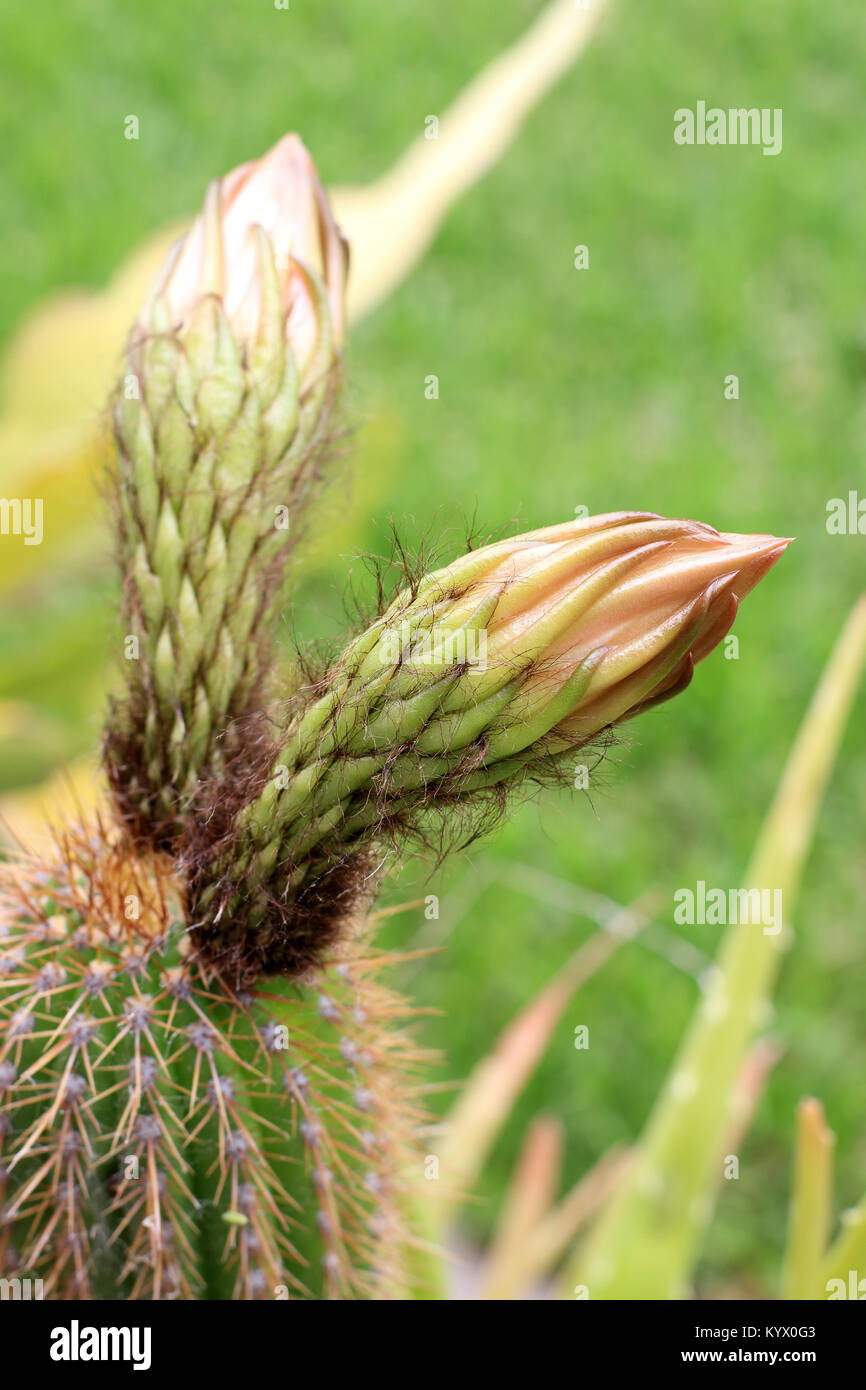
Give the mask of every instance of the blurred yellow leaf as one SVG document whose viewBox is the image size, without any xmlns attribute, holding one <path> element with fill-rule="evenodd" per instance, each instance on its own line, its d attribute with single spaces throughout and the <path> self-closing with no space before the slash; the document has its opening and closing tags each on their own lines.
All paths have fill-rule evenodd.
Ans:
<svg viewBox="0 0 866 1390">
<path fill-rule="evenodd" d="M 335 209 L 352 246 L 353 270 L 349 288 L 349 315 L 357 319 L 371 311 L 399 285 L 426 252 L 450 207 L 489 170 L 510 146 L 528 114 L 583 50 L 604 10 L 607 0 L 594 0 L 585 10 L 573 0 L 555 0 L 520 40 L 490 64 L 469 85 L 439 120 L 438 139 L 418 138 L 386 175 L 365 187 L 335 189 L 332 195 Z"/>
<path fill-rule="evenodd" d="M 45 522 L 42 546 L 30 548 L 5 546 L 0 549 L 0 591 L 29 576 L 21 568 L 37 564 L 40 575 L 78 545 L 83 546 L 101 514 L 95 488 L 101 456 L 101 422 L 107 393 L 131 322 L 178 228 L 159 234 L 131 256 L 102 292 L 66 291 L 31 313 L 9 345 L 2 367 L 4 413 L 0 419 L 0 457 L 3 461 L 2 492 L 7 496 L 43 498 Z"/>
<path fill-rule="evenodd" d="M 18 847 L 37 853 L 48 850 L 52 842 L 51 826 L 61 827 L 68 821 L 78 821 L 99 801 L 103 784 L 101 769 L 96 754 L 87 754 L 54 773 L 50 779 L 36 787 L 10 793 L 0 798 L 0 837 L 8 847 Z"/>
</svg>

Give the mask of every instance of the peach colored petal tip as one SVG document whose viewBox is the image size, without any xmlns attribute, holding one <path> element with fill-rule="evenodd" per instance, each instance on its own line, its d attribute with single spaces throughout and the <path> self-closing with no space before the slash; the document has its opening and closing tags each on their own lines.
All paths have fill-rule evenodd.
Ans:
<svg viewBox="0 0 866 1390">
<path fill-rule="evenodd" d="M 763 533 L 723 533 L 694 520 L 664 518 L 655 513 L 621 511 L 571 521 L 529 532 L 470 554 L 437 574 L 442 590 L 460 593 L 461 612 L 470 613 L 480 596 L 499 595 L 486 622 L 489 655 L 495 664 L 521 662 L 531 668 L 522 688 L 524 718 L 537 720 L 549 706 L 557 739 L 572 745 L 681 691 L 689 682 L 694 666 L 712 652 L 730 631 L 742 600 L 757 586 L 794 539 Z M 589 678 L 570 690 L 565 686 L 582 668 Z"/>
<path fill-rule="evenodd" d="M 327 368 L 318 349 L 338 351 L 343 340 L 345 286 L 348 264 L 347 245 L 333 216 L 313 160 L 299 135 L 287 133 L 261 159 L 248 161 L 209 185 L 204 205 L 186 237 L 173 248 L 139 321 L 148 330 L 156 299 L 164 304 L 176 332 L 186 330 L 201 298 L 217 294 L 242 345 L 254 341 L 265 315 L 272 312 L 268 277 L 262 269 L 263 248 L 270 248 L 285 319 L 285 336 L 289 340 L 301 376 Z"/>
</svg>

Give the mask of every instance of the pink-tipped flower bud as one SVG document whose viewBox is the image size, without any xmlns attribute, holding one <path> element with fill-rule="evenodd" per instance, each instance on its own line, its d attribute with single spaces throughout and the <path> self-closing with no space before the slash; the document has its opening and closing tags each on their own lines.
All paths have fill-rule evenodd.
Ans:
<svg viewBox="0 0 866 1390">
<path fill-rule="evenodd" d="M 431 808 L 467 805 L 475 794 L 560 770 L 560 760 L 605 729 L 684 689 L 696 664 L 726 635 L 741 601 L 790 543 L 770 535 L 724 535 L 698 522 L 670 520 L 648 513 L 614 513 L 535 531 L 469 553 L 400 595 L 379 619 L 350 645 L 324 682 L 320 695 L 289 725 L 268 778 L 235 819 L 233 855 L 207 862 L 193 890 L 199 916 L 219 921 L 245 891 L 259 893 L 264 934 L 281 939 L 283 918 L 294 910 L 291 895 L 327 878 L 326 864 L 346 862 L 380 836 L 417 830 Z M 225 949 L 221 927 L 213 938 Z"/>
<path fill-rule="evenodd" d="M 412 601 L 401 595 L 382 620 L 383 632 L 362 665 L 368 674 L 392 657 L 394 626 L 415 636 L 401 645 L 399 668 L 392 673 L 402 693 L 446 674 L 442 668 L 462 656 L 466 667 L 443 694 L 439 709 L 418 740 L 425 751 L 449 751 L 457 725 L 486 740 L 485 766 L 543 740 L 548 750 L 578 746 L 601 730 L 675 694 L 689 683 L 694 668 L 728 633 L 740 602 L 782 554 L 789 541 L 766 535 L 724 534 L 696 521 L 669 520 L 650 513 L 612 513 L 538 530 L 474 551 L 426 578 Z"/>
<path fill-rule="evenodd" d="M 128 822 L 163 843 L 177 831 L 176 805 L 229 750 L 224 733 L 257 708 L 279 614 L 275 599 L 320 484 L 326 478 L 339 383 L 347 251 L 310 157 L 297 135 L 288 135 L 260 160 L 247 163 L 209 186 L 202 213 L 170 254 L 155 288 L 129 338 L 126 368 L 114 398 L 119 545 L 129 626 L 140 642 L 141 661 L 124 663 L 130 698 L 114 723 L 108 760 L 119 803 Z"/>
<path fill-rule="evenodd" d="M 506 585 L 488 627 L 488 650 L 494 660 L 530 660 L 535 664 L 520 693 L 537 707 L 576 679 L 582 689 L 569 710 L 553 727 L 557 742 L 579 743 L 609 724 L 624 720 L 686 688 L 696 663 L 708 655 L 730 630 L 740 603 L 786 549 L 789 540 L 763 534 L 725 534 L 698 522 L 670 520 L 652 514 L 616 513 L 531 533 L 518 539 L 512 553 L 500 561 L 484 581 L 486 585 Z"/>
<path fill-rule="evenodd" d="M 247 162 L 209 186 L 203 207 L 188 234 L 172 248 L 142 317 L 142 326 L 149 329 L 154 306 L 161 301 L 176 332 L 188 326 L 200 299 L 209 294 L 220 298 L 238 341 L 251 344 L 260 335 L 272 309 L 273 292 L 276 287 L 287 341 L 291 344 L 302 382 L 316 361 L 324 310 L 329 318 L 328 333 L 335 351 L 342 345 L 344 330 L 344 297 L 349 249 L 334 218 L 311 156 L 297 134 L 287 134 L 261 159 Z"/>
</svg>

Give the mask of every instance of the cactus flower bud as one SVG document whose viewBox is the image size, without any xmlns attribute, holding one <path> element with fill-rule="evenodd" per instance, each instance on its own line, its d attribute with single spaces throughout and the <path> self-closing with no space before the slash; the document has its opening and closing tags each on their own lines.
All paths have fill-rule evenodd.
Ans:
<svg viewBox="0 0 866 1390">
<path fill-rule="evenodd" d="M 529 720 L 525 727 L 508 729 L 510 749 L 528 745 L 536 731 L 552 732 L 554 746 L 573 746 L 686 687 L 696 663 L 706 657 L 730 630 L 740 602 L 779 557 L 790 541 L 771 536 L 723 534 L 695 521 L 672 521 L 650 514 L 617 513 L 584 520 L 520 536 L 490 570 L 472 584 L 460 602 L 471 601 L 473 592 L 503 589 L 487 627 L 488 674 L 477 681 L 471 672 L 468 680 L 488 690 L 515 661 L 532 663 L 517 699 L 503 717 L 503 725 Z M 550 712 L 568 710 L 551 723 Z"/>
<path fill-rule="evenodd" d="M 201 776 L 216 771 L 234 751 L 225 729 L 259 709 L 278 612 L 276 599 L 328 446 L 343 322 L 346 249 L 309 155 L 296 135 L 287 135 L 270 153 L 211 184 L 202 210 L 189 233 L 173 250 L 130 337 L 126 370 L 113 401 L 118 463 L 116 483 L 120 562 L 124 579 L 126 637 L 136 639 L 135 659 L 123 662 L 128 693 L 112 722 L 106 758 L 118 808 L 139 835 L 162 847 L 171 846 Z"/>
<path fill-rule="evenodd" d="M 543 772 L 605 730 L 672 696 L 688 684 L 694 668 L 728 632 L 741 600 L 776 561 L 789 542 L 772 536 L 722 534 L 703 524 L 642 513 L 615 513 L 539 530 L 471 552 L 399 596 L 376 623 L 350 645 L 317 696 L 288 729 L 264 784 L 236 817 L 230 857 L 217 858 L 196 885 L 197 916 L 215 921 L 238 894 L 238 875 L 246 879 L 246 893 L 259 892 L 264 923 L 276 902 L 282 914 L 321 877 L 322 854 L 339 864 L 386 832 L 411 831 L 430 808 L 465 803 L 475 794 Z M 291 971 L 294 963 L 280 956 L 272 967 Z M 265 955 L 266 931 L 258 940 L 259 962 Z M 298 939 L 275 929 L 274 940 Z"/>
<path fill-rule="evenodd" d="M 187 235 L 172 248 L 139 323 L 146 332 L 152 325 L 154 310 L 163 305 L 176 331 L 189 326 L 201 297 L 210 294 L 220 297 L 237 340 L 251 345 L 271 309 L 270 294 L 277 288 L 285 333 L 304 376 L 314 359 L 322 312 L 319 289 L 324 289 L 330 321 L 326 331 L 337 348 L 342 344 L 344 325 L 344 290 L 349 249 L 333 217 L 311 156 L 297 135 L 288 134 L 260 160 L 248 162 L 210 185 L 203 209 Z M 269 250 L 276 275 L 274 285 L 269 266 L 263 271 L 263 260 Z"/>
</svg>

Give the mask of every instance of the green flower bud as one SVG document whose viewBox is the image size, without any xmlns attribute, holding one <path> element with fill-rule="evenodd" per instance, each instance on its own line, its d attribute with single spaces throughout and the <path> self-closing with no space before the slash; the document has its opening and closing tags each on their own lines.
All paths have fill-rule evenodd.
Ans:
<svg viewBox="0 0 866 1390">
<path fill-rule="evenodd" d="M 197 916 L 212 923 L 242 901 L 257 900 L 256 917 L 263 925 L 257 949 L 266 956 L 268 924 L 278 944 L 280 920 L 330 869 L 384 836 L 414 831 L 431 808 L 470 804 L 472 798 L 550 771 L 605 730 L 677 693 L 689 683 L 694 666 L 728 633 L 740 601 L 779 558 L 789 542 L 771 536 L 722 534 L 705 525 L 642 513 L 615 513 L 532 532 L 466 555 L 398 597 L 370 629 L 352 643 L 317 695 L 282 738 L 267 781 L 241 810 L 224 838 L 231 850 L 199 858 L 192 884 Z"/>
<path fill-rule="evenodd" d="M 124 575 L 127 625 L 141 640 L 140 661 L 123 663 L 128 696 L 112 718 L 107 753 L 111 780 L 122 814 L 137 832 L 168 848 L 180 833 L 184 810 L 203 776 L 218 772 L 235 750 L 226 726 L 251 714 L 261 699 L 279 607 L 275 600 L 292 550 L 302 532 L 305 507 L 322 472 L 320 455 L 327 444 L 343 330 L 347 251 L 309 155 L 296 135 L 288 135 L 261 160 L 248 163 L 209 187 L 202 212 L 185 238 L 174 247 L 130 336 L 126 369 L 115 399 L 114 419 L 119 461 L 117 481 L 120 564 Z M 195 739 L 174 738 L 177 728 L 196 729 Z"/>
</svg>

